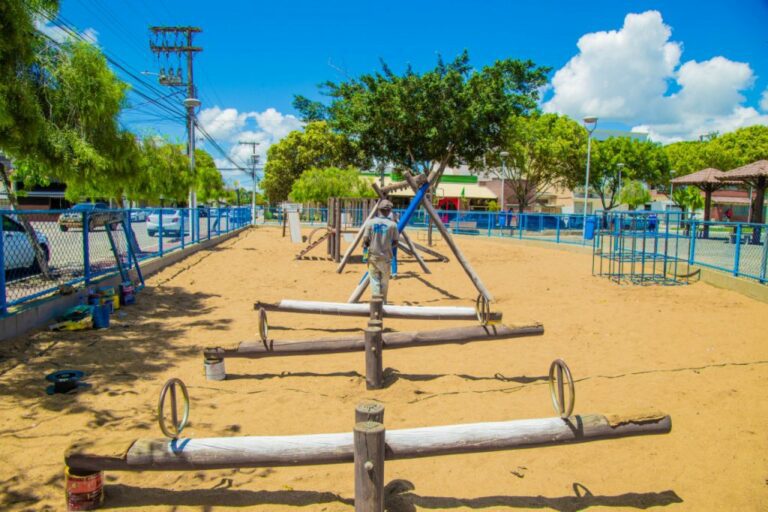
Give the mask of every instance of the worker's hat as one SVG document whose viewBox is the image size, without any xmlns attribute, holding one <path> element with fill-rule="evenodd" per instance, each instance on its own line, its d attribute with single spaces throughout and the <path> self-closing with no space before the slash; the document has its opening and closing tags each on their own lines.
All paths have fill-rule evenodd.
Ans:
<svg viewBox="0 0 768 512">
<path fill-rule="evenodd" d="M 378 208 L 380 210 L 391 210 L 393 207 L 393 203 L 390 201 L 385 199 L 380 202 Z"/>
</svg>

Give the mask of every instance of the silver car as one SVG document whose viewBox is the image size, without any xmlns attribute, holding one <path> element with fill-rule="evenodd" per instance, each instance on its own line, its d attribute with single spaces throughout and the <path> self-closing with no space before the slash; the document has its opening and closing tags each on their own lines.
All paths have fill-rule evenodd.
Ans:
<svg viewBox="0 0 768 512">
<path fill-rule="evenodd" d="M 190 233 L 190 222 L 188 216 L 188 210 L 184 209 L 167 208 L 153 210 L 149 215 L 146 222 L 147 232 L 148 236 L 156 236 L 160 231 L 162 217 L 162 236 L 170 236 L 181 237 L 182 231 L 185 235 Z"/>
<path fill-rule="evenodd" d="M 2 215 L 3 239 L 4 271 L 28 270 L 35 273 L 40 271 L 33 247 L 26 232 L 21 224 L 8 215 Z M 50 252 L 48 240 L 42 233 L 35 231 L 35 235 L 45 255 L 46 261 L 50 260 Z"/>
</svg>

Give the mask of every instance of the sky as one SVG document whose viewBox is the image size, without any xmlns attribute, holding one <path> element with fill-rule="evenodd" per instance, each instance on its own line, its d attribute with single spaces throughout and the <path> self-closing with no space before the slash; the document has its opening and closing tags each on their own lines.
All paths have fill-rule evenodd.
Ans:
<svg viewBox="0 0 768 512">
<path fill-rule="evenodd" d="M 538 65 L 550 67 L 549 84 L 543 92 L 540 109 L 573 117 L 598 116 L 598 128 L 644 131 L 660 143 L 694 139 L 714 131 L 723 133 L 754 124 L 768 125 L 768 8 L 768 0 L 574 1 L 559 0 L 515 1 L 390 0 L 386 2 L 352 1 L 262 1 L 62 0 L 56 23 L 40 18 L 38 28 L 60 38 L 62 22 L 97 44 L 122 69 L 116 68 L 118 75 L 152 98 L 167 94 L 167 101 L 180 107 L 184 92 L 157 84 L 157 73 L 160 67 L 179 65 L 175 58 L 155 58 L 149 48 L 149 25 L 194 25 L 202 29 L 193 42 L 204 49 L 194 59 L 194 76 L 202 103 L 197 117 L 225 154 L 205 140 L 201 146 L 212 153 L 221 169 L 247 163 L 251 148 L 238 141 L 257 141 L 262 164 L 269 146 L 302 125 L 290 103 L 296 93 L 323 101 L 317 86 L 326 81 L 340 81 L 378 70 L 382 59 L 397 72 L 410 63 L 418 72 L 434 68 L 438 54 L 448 61 L 467 48 L 473 66 L 478 68 L 504 58 L 531 59 Z M 184 140 L 184 122 L 133 91 L 121 123 L 138 134 L 157 133 Z M 248 187 L 250 180 L 245 174 L 224 170 L 225 179 Z"/>
</svg>

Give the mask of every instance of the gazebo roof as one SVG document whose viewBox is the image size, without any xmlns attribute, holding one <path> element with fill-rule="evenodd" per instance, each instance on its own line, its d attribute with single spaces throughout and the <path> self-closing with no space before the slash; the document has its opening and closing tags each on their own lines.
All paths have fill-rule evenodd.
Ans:
<svg viewBox="0 0 768 512">
<path fill-rule="evenodd" d="M 723 178 L 727 175 L 723 171 L 713 168 L 707 168 L 687 175 L 672 179 L 671 182 L 674 184 L 692 185 L 715 184 L 722 184 Z"/>
<path fill-rule="evenodd" d="M 736 168 L 725 173 L 723 178 L 719 178 L 722 180 L 743 180 L 764 177 L 768 177 L 768 160 L 759 160 L 749 164 Z"/>
</svg>

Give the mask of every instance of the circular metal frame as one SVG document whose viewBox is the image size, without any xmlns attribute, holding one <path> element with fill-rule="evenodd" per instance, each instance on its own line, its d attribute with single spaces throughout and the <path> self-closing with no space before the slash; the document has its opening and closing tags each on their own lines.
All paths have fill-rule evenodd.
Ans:
<svg viewBox="0 0 768 512">
<path fill-rule="evenodd" d="M 264 307 L 259 309 L 259 335 L 264 346 L 269 350 L 268 341 L 268 336 L 269 330 L 267 318 L 267 313 Z"/>
<path fill-rule="evenodd" d="M 566 418 L 571 416 L 573 412 L 575 403 L 575 387 L 571 372 L 565 362 L 561 359 L 556 359 L 551 364 L 548 377 L 549 381 L 549 386 L 552 403 L 556 413 L 562 418 Z M 568 384 L 569 395 L 567 401 L 563 395 L 565 403 L 561 404 L 559 396 L 564 383 L 560 382 L 556 388 L 556 380 L 555 376 L 558 368 L 562 377 Z"/>
<path fill-rule="evenodd" d="M 179 378 L 171 378 L 166 382 L 161 391 L 158 403 L 158 422 L 161 430 L 165 436 L 176 440 L 188 423 L 190 412 L 190 403 L 188 391 L 186 385 Z M 173 431 L 169 430 L 164 421 L 164 408 L 166 395 L 170 389 L 172 394 L 171 404 L 173 408 L 172 415 L 174 423 L 178 417 L 175 409 L 176 403 L 176 385 L 181 389 L 184 401 L 184 412 L 181 421 L 172 425 Z"/>
<path fill-rule="evenodd" d="M 475 309 L 477 318 L 481 325 L 486 326 L 491 323 L 491 307 L 490 302 L 483 294 L 479 294 L 476 300 Z"/>
</svg>

